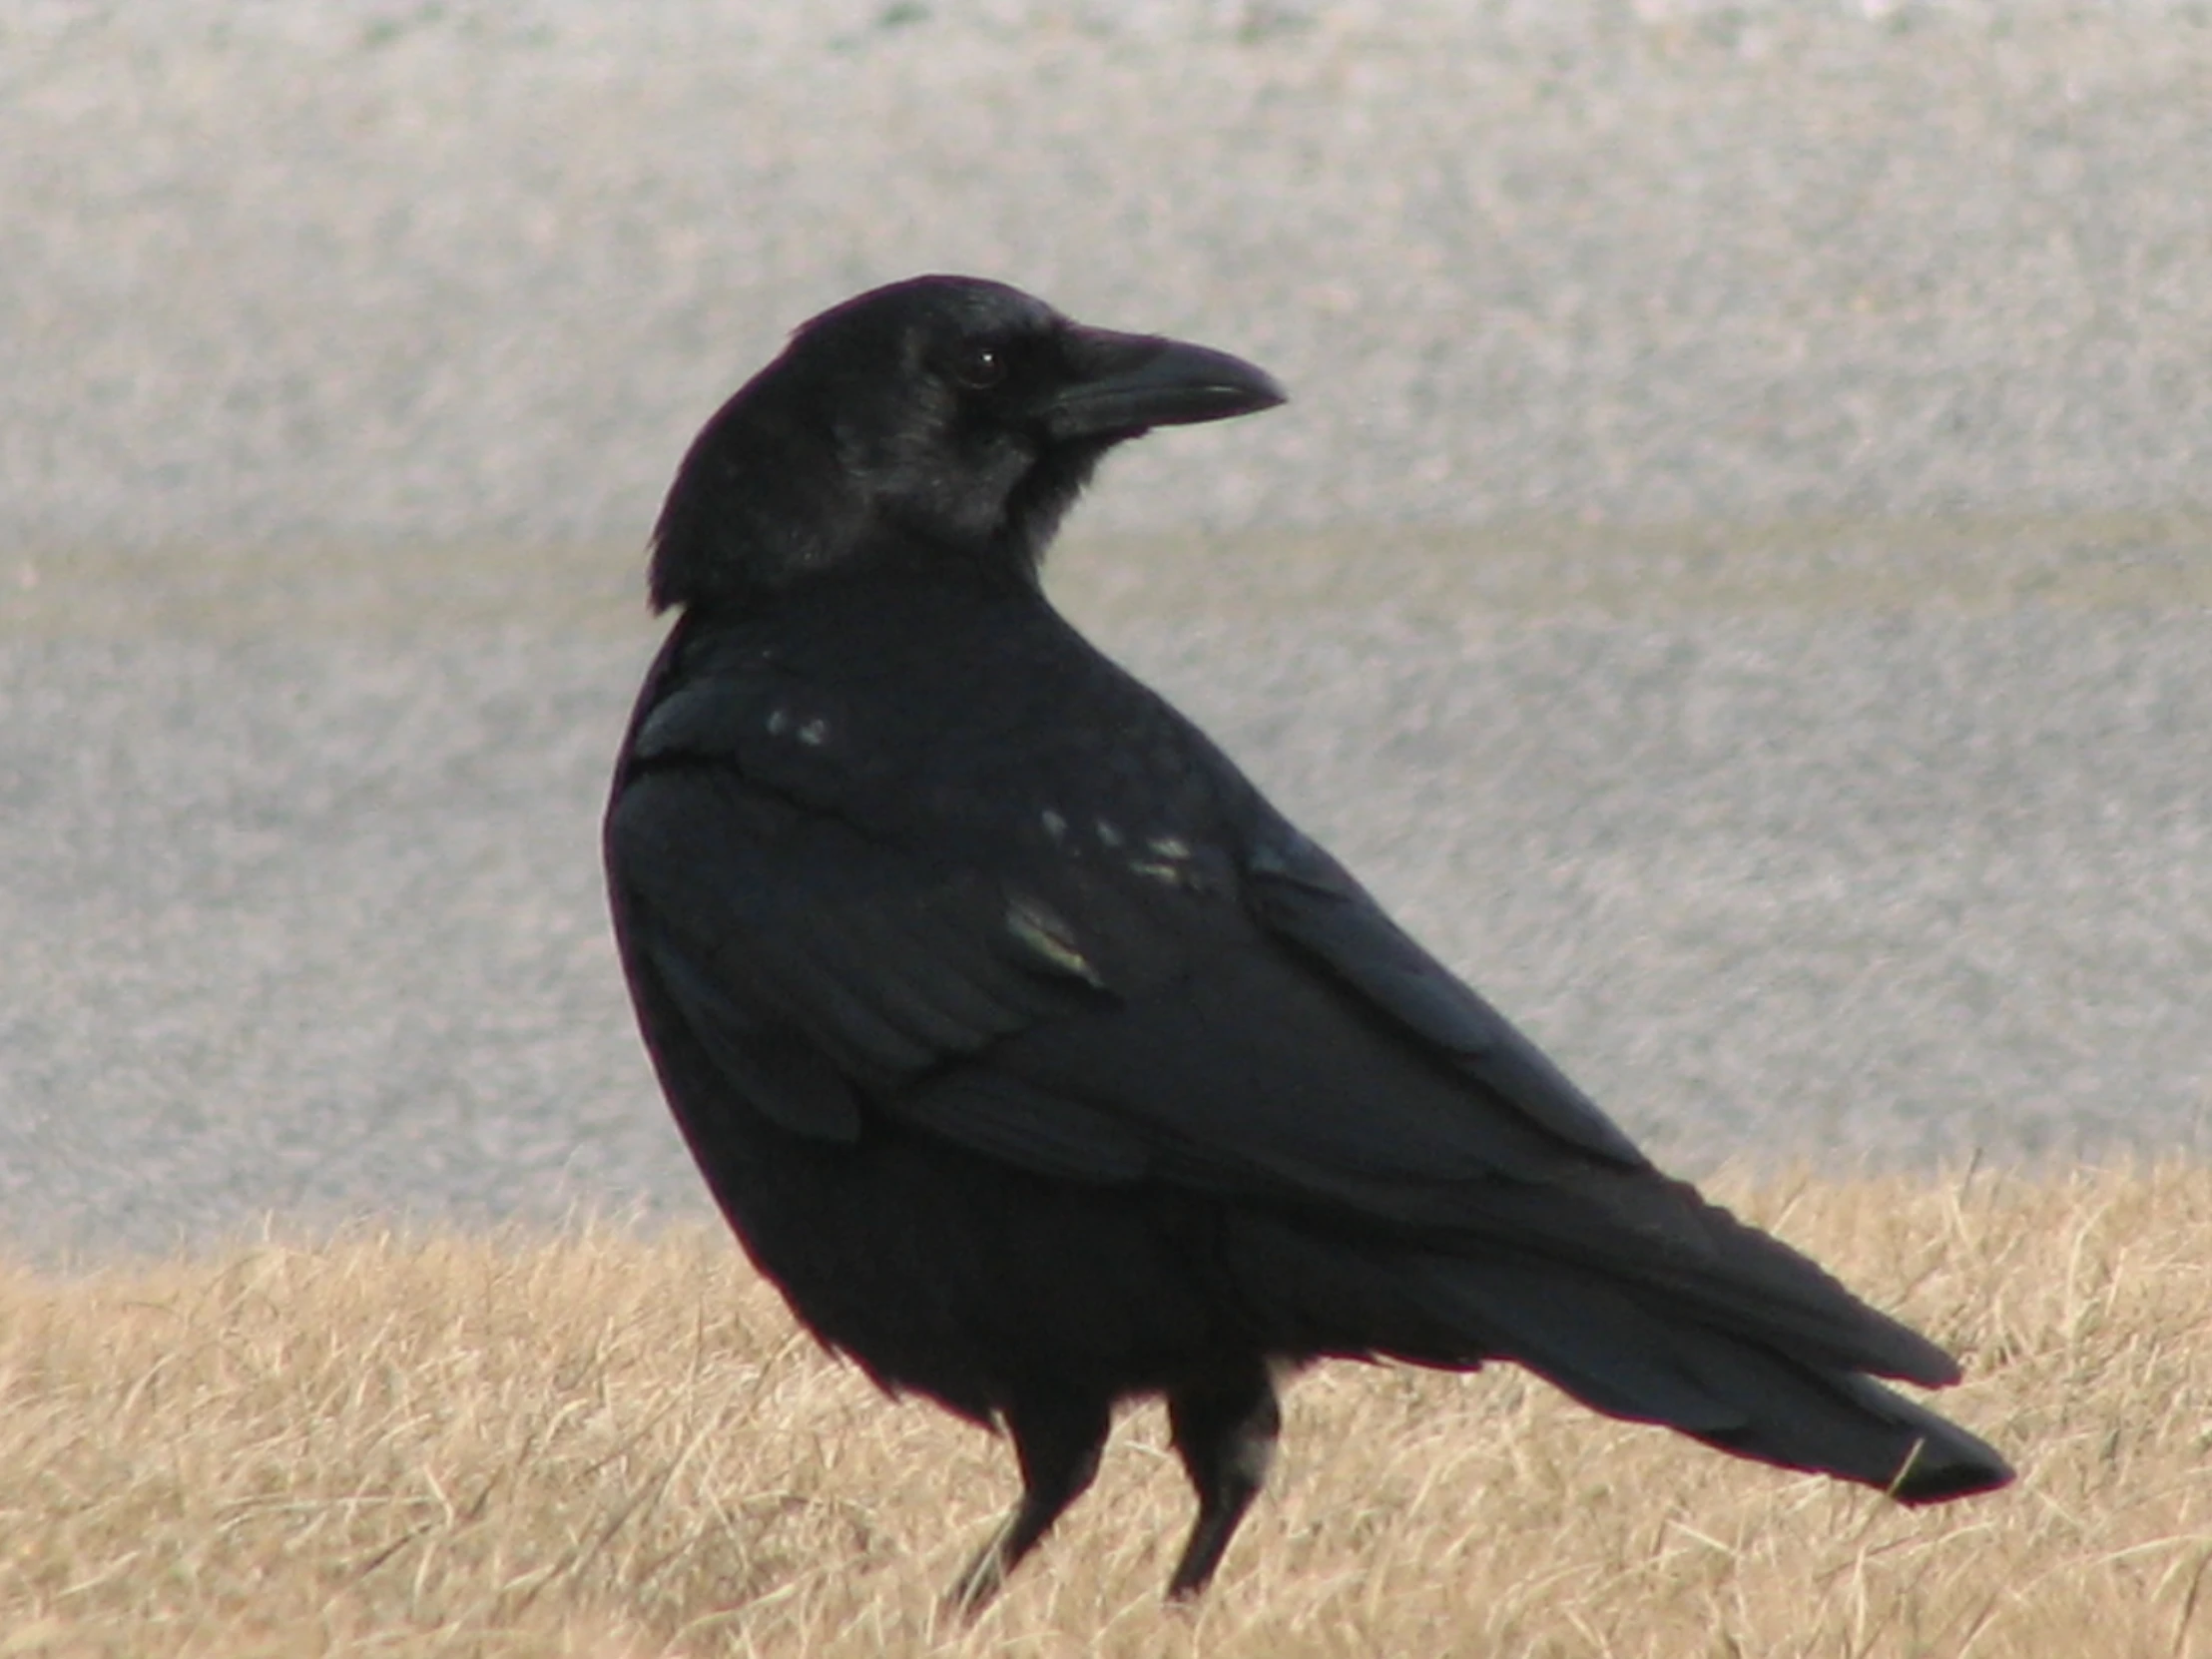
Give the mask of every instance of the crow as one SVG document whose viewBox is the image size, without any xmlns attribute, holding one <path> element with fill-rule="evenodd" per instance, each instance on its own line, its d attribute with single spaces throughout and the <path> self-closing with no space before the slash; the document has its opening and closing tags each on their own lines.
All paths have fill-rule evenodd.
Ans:
<svg viewBox="0 0 2212 1659">
<path fill-rule="evenodd" d="M 706 424 L 683 461 L 651 539 L 651 603 L 680 613 L 646 680 L 621 752 L 603 831 L 614 931 L 645 1044 L 688 1146 L 746 1251 L 807 1327 L 894 1395 L 910 1391 L 1010 1436 L 1024 1486 L 1012 1512 L 949 1593 L 974 1611 L 1092 1481 L 1117 1403 L 1161 1395 L 1199 1508 L 1168 1593 L 1201 1591 L 1267 1474 L 1279 1428 L 1278 1380 L 1318 1358 L 1386 1359 L 1463 1371 L 1511 1360 L 1605 1414 L 1667 1425 L 1733 1454 L 1859 1481 L 1920 1504 L 2001 1487 L 2012 1471 L 1983 1441 L 1871 1379 L 1942 1386 L 1960 1373 L 1934 1343 L 1860 1301 L 1810 1260 L 1668 1177 L 1531 1041 L 1402 932 L 1341 864 L 1289 823 L 1193 724 L 1083 640 L 1040 591 L 1041 554 L 1106 451 L 1155 427 L 1240 416 L 1285 401 L 1277 381 L 1238 357 L 1183 342 L 1080 325 L 1022 291 L 981 279 L 931 275 L 868 291 L 816 317 Z"/>
</svg>

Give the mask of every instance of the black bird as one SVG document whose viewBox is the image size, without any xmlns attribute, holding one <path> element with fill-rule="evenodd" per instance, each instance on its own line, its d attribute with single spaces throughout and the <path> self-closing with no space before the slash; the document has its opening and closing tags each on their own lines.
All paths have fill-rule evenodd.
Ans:
<svg viewBox="0 0 2212 1659">
<path fill-rule="evenodd" d="M 1200 1508 L 1169 1593 L 1203 1588 L 1264 1478 L 1280 1424 L 1275 1378 L 1318 1357 L 1383 1357 L 1449 1369 L 1511 1359 L 1607 1414 L 1665 1424 L 1735 1454 L 1868 1483 L 1912 1504 L 1990 1490 L 2012 1477 L 1990 1446 L 1869 1377 L 1941 1386 L 1959 1376 L 1946 1353 L 1854 1297 L 1808 1259 L 1665 1177 L 1522 1033 L 1403 934 L 1342 866 L 1283 818 L 1194 726 L 1082 639 L 1041 594 L 1038 562 L 1058 522 L 1109 447 L 1153 428 L 1265 410 L 1286 394 L 1256 366 L 1192 344 L 1080 326 L 1027 294 L 983 280 L 928 276 L 865 293 L 816 318 L 706 425 L 683 462 L 653 536 L 651 600 L 682 612 L 646 681 L 620 759 L 604 834 L 615 931 L 646 1044 L 688 1144 L 742 1243 L 808 1327 L 893 1392 L 914 1391 L 1011 1436 L 1025 1487 L 1007 1522 L 953 1587 L 959 1606 L 978 1607 L 1091 1480 L 1118 1401 L 1161 1394 Z"/>
</svg>

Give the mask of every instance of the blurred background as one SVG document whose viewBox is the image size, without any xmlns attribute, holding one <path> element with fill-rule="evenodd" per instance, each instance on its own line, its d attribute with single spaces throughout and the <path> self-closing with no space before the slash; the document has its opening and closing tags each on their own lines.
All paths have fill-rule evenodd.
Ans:
<svg viewBox="0 0 2212 1659">
<path fill-rule="evenodd" d="M 1262 361 L 1295 395 L 1263 419 L 1158 436 L 1110 462 L 1054 563 L 1053 591 L 1084 624 L 1211 728 L 1276 796 L 1655 1148 L 1694 1172 L 1724 1160 L 2003 1161 L 2204 1151 L 2212 1082 L 2212 15 L 2188 5 L 924 0 L 855 4 L 0 3 L 0 1240 L 43 1259 L 172 1246 L 286 1220 L 695 1215 L 705 1206 L 639 1052 L 603 922 L 595 828 L 607 768 L 655 634 L 640 597 L 644 535 L 689 436 L 798 321 L 859 288 L 929 269 L 999 276 L 1100 324 L 1184 334 Z"/>
</svg>

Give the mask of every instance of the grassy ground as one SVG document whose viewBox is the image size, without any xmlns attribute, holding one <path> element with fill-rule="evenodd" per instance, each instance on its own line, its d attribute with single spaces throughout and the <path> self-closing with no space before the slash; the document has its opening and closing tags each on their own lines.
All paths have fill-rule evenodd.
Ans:
<svg viewBox="0 0 2212 1659">
<path fill-rule="evenodd" d="M 1998 1497 L 1912 1514 L 1859 1490 L 1737 1463 L 1669 1434 L 1594 1417 L 1508 1368 L 1469 1379 L 1339 1365 L 1295 1385 L 1280 1472 L 1201 1609 L 1164 1611 L 1156 1597 L 1189 1513 L 1153 1410 L 1124 1425 L 1093 1493 L 973 1630 L 935 1621 L 933 1600 L 1013 1490 L 1005 1448 L 923 1406 L 893 1407 L 803 1339 L 725 1239 L 699 1231 L 648 1243 L 611 1231 L 569 1241 L 359 1237 L 62 1279 L 0 1269 L 0 1655 L 292 1655 L 903 1653 L 1306 1655 L 2212 1655 L 2212 1170 L 2179 1167 L 2039 1177 L 1721 1184 L 1736 1202 L 1958 1350 L 1970 1376 L 1946 1404 L 2015 1457 L 2024 1480 Z"/>
</svg>

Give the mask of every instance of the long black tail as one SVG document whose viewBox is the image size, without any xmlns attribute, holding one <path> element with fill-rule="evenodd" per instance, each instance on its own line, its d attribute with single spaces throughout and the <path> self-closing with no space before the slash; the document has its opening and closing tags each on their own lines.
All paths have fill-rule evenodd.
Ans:
<svg viewBox="0 0 2212 1659">
<path fill-rule="evenodd" d="M 1516 1361 L 1603 1413 L 1666 1425 L 1737 1455 L 1866 1483 L 1909 1503 L 1934 1502 L 2004 1486 L 2014 1475 L 2004 1459 L 1978 1437 L 1874 1380 L 1879 1375 L 1936 1387 L 1958 1380 L 1956 1361 L 1923 1336 L 1866 1304 L 1801 1253 L 1701 1200 L 1688 1186 L 1623 1174 L 1603 1206 L 1539 1193 L 1514 1231 L 1539 1247 L 1462 1238 L 1442 1249 L 1322 1233 L 1297 1220 L 1245 1212 L 1228 1234 L 1226 1257 L 1246 1306 L 1270 1346 L 1286 1354 L 1380 1355 L 1454 1369 L 1497 1358 Z"/>
<path fill-rule="evenodd" d="M 2014 1476 L 2004 1459 L 1979 1438 L 1831 1357 L 1807 1355 L 1799 1342 L 1717 1328 L 1708 1312 L 1642 1286 L 1573 1266 L 1428 1258 L 1419 1295 L 1431 1317 L 1447 1321 L 1492 1355 L 1517 1361 L 1596 1409 L 1616 1416 L 1664 1424 L 1738 1455 L 1863 1482 L 1909 1503 L 1941 1501 L 2003 1486 Z"/>
</svg>

